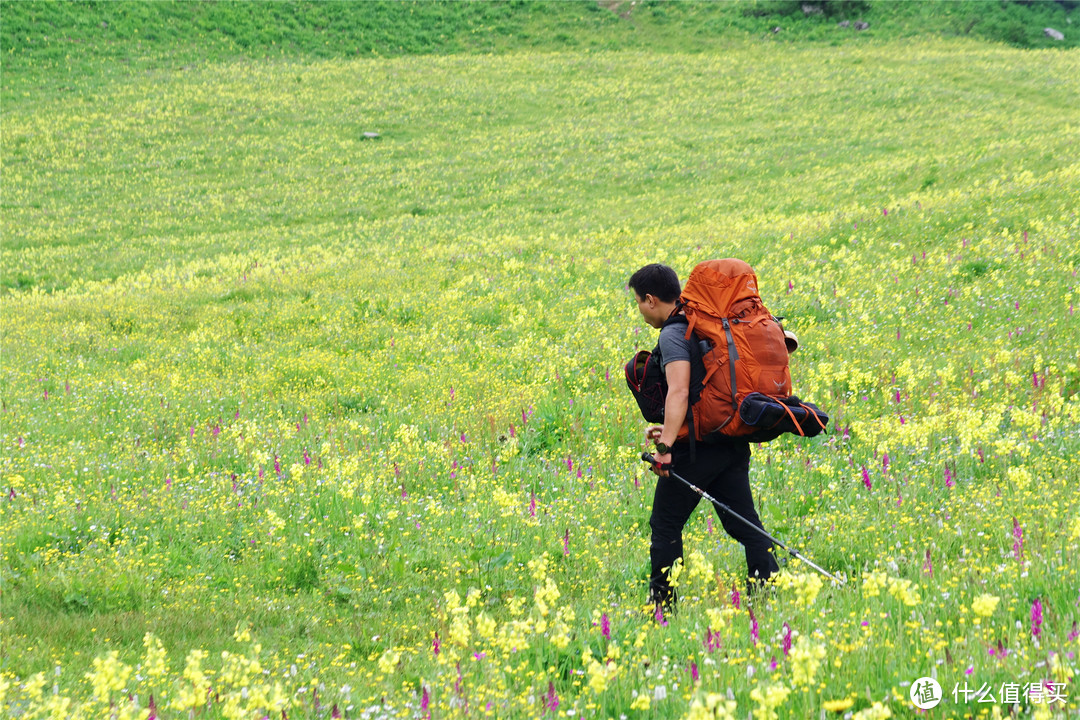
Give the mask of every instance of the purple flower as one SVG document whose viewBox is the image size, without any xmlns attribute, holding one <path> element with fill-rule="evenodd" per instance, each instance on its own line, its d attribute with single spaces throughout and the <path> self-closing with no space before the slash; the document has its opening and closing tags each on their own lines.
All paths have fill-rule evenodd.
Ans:
<svg viewBox="0 0 1080 720">
<path fill-rule="evenodd" d="M 732 604 L 736 610 L 740 610 L 740 595 L 737 588 L 733 585 L 730 599 Z"/>
<path fill-rule="evenodd" d="M 1036 598 L 1032 605 L 1031 616 L 1031 633 L 1034 638 L 1038 638 L 1041 633 L 1041 625 L 1043 621 L 1043 608 L 1041 600 L 1042 599 Z"/>
<path fill-rule="evenodd" d="M 564 549 L 564 556 L 569 556 L 569 529 L 567 528 L 564 535 L 563 539 Z"/>
<path fill-rule="evenodd" d="M 861 469 L 862 475 L 863 483 L 868 490 L 872 488 L 872 484 L 868 470 L 864 464 Z"/>
<path fill-rule="evenodd" d="M 662 627 L 667 627 L 668 623 L 664 617 L 661 603 L 657 603 L 655 607 L 654 618 L 657 623 Z"/>
<path fill-rule="evenodd" d="M 1023 530 L 1015 516 L 1013 519 L 1013 534 L 1014 540 L 1013 551 L 1015 556 L 1019 561 L 1023 562 Z"/>
<path fill-rule="evenodd" d="M 606 639 L 610 641 L 611 637 L 610 630 L 610 621 L 606 613 L 603 613 L 601 619 L 601 624 L 600 622 L 602 636 Z"/>
<path fill-rule="evenodd" d="M 752 609 L 748 607 L 748 611 L 751 623 L 751 638 L 755 646 L 759 639 L 759 632 L 758 623 Z"/>
<path fill-rule="evenodd" d="M 441 644 L 438 632 L 434 634 L 433 644 L 432 642 L 433 655 L 437 656 L 440 654 Z"/>
<path fill-rule="evenodd" d="M 792 633 L 788 623 L 785 622 L 783 626 L 784 634 L 782 644 L 782 650 L 785 657 L 788 656 L 792 646 Z"/>
<path fill-rule="evenodd" d="M 696 684 L 699 680 L 699 672 L 696 663 L 692 661 L 690 666 L 692 681 Z"/>
<path fill-rule="evenodd" d="M 545 711 L 556 713 L 559 706 L 559 699 L 554 687 L 553 682 L 549 681 L 549 686 L 545 700 Z"/>
</svg>

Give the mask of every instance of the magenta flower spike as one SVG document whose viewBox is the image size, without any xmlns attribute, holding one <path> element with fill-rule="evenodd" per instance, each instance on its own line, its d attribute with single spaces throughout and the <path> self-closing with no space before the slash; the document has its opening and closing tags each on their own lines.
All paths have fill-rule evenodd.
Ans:
<svg viewBox="0 0 1080 720">
<path fill-rule="evenodd" d="M 545 711 L 555 713 L 559 706 L 559 699 L 554 686 L 553 682 L 549 681 L 549 685 L 545 700 Z"/>
<path fill-rule="evenodd" d="M 862 468 L 862 475 L 863 483 L 868 490 L 872 489 L 872 484 L 868 470 L 865 465 Z"/>
<path fill-rule="evenodd" d="M 1033 637 L 1037 639 L 1041 633 L 1041 626 L 1043 622 L 1043 606 L 1040 598 L 1036 598 L 1032 605 L 1031 614 L 1031 633 Z"/>
<path fill-rule="evenodd" d="M 605 639 L 610 641 L 611 637 L 610 626 L 610 622 L 609 618 L 606 613 L 602 614 L 600 626 L 602 635 Z"/>
<path fill-rule="evenodd" d="M 788 656 L 792 646 L 792 636 L 791 629 L 788 623 L 785 622 L 783 626 L 784 634 L 782 644 L 782 650 L 785 657 Z"/>
<path fill-rule="evenodd" d="M 748 607 L 748 611 L 751 623 L 751 638 L 755 646 L 758 642 L 759 638 L 759 630 L 758 623 L 752 609 Z"/>
</svg>

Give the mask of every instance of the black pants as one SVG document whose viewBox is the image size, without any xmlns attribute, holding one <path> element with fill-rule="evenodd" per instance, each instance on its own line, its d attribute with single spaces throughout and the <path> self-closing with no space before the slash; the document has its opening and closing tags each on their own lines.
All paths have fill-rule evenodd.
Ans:
<svg viewBox="0 0 1080 720">
<path fill-rule="evenodd" d="M 688 443 L 681 442 L 672 447 L 673 471 L 759 527 L 763 526 L 755 510 L 749 482 L 749 463 L 751 454 L 749 444 L 737 442 L 713 445 L 697 442 L 695 462 L 691 464 Z M 650 520 L 652 535 L 650 552 L 651 564 L 650 592 L 653 599 L 667 603 L 674 599 L 668 580 L 669 569 L 683 554 L 682 530 L 701 498 L 684 484 L 672 477 L 658 477 Z M 740 521 L 714 507 L 726 532 L 744 546 L 749 578 L 766 579 L 779 570 L 774 554 L 772 542 Z"/>
</svg>

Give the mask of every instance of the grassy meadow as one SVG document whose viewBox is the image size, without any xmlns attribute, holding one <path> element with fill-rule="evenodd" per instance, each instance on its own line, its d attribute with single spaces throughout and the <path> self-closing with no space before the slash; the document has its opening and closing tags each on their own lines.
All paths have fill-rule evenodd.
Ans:
<svg viewBox="0 0 1080 720">
<path fill-rule="evenodd" d="M 914 718 L 910 684 L 934 676 L 945 698 L 926 718 L 1077 716 L 1080 652 L 1080 317 L 1080 162 L 1080 53 L 1019 49 L 964 39 L 885 39 L 829 46 L 744 39 L 711 53 L 585 49 L 359 58 L 237 58 L 58 75 L 26 65 L 4 74 L 0 377 L 0 715 L 23 718 L 438 718 L 471 717 Z M 803 342 L 791 365 L 796 392 L 831 412 L 831 433 L 809 441 L 787 437 L 755 448 L 751 479 L 768 530 L 848 581 L 837 588 L 792 559 L 771 594 L 745 597 L 742 552 L 703 505 L 688 524 L 679 614 L 662 620 L 644 611 L 653 477 L 639 460 L 644 425 L 622 379 L 623 362 L 657 335 L 641 321 L 625 281 L 645 262 L 668 262 L 685 278 L 697 261 L 733 255 L 756 266 L 765 302 Z"/>
</svg>

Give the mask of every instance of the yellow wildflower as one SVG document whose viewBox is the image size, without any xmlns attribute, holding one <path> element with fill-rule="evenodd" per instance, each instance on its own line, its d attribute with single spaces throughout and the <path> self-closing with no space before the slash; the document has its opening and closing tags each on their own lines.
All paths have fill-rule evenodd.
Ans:
<svg viewBox="0 0 1080 720">
<path fill-rule="evenodd" d="M 755 687 L 751 692 L 750 696 L 757 704 L 757 708 L 754 714 L 755 720 L 778 720 L 778 715 L 774 709 L 783 704 L 791 691 L 782 684 L 763 687 Z"/>
<path fill-rule="evenodd" d="M 714 693 L 708 693 L 704 698 L 695 697 L 691 703 L 689 711 L 683 720 L 734 720 L 734 713 L 737 707 L 737 702 L 729 699 L 722 695 Z"/>
<path fill-rule="evenodd" d="M 790 652 L 790 656 L 792 663 L 794 682 L 798 685 L 805 685 L 812 682 L 822 659 L 826 656 L 825 646 L 812 644 L 806 635 L 800 635 Z"/>
<path fill-rule="evenodd" d="M 850 698 L 839 700 L 832 700 L 823 702 L 822 707 L 826 710 L 830 712 L 842 713 L 851 707 L 854 701 Z"/>
<path fill-rule="evenodd" d="M 378 661 L 378 667 L 381 672 L 386 675 L 392 674 L 396 669 L 401 659 L 400 653 L 396 652 L 392 649 L 387 649 L 380 657 Z"/>
<path fill-rule="evenodd" d="M 879 702 L 875 702 L 872 707 L 861 710 L 854 715 L 852 720 L 885 720 L 892 717 L 891 709 Z"/>
<path fill-rule="evenodd" d="M 981 617 L 990 617 L 994 612 L 1001 598 L 987 594 L 981 594 L 973 600 L 971 608 L 974 613 Z"/>
<path fill-rule="evenodd" d="M 873 572 L 863 574 L 864 581 L 862 588 L 864 597 L 875 597 L 879 595 L 881 590 L 885 587 L 888 581 L 888 577 L 886 573 L 882 571 L 871 571 Z"/>
</svg>

